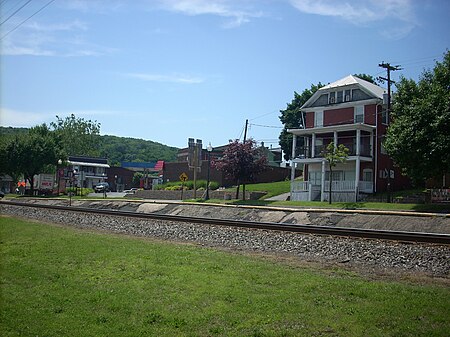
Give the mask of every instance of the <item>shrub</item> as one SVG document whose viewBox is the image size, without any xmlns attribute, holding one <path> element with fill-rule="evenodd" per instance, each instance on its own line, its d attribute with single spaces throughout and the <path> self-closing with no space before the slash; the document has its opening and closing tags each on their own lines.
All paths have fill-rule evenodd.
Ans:
<svg viewBox="0 0 450 337">
<path fill-rule="evenodd" d="M 67 188 L 65 193 L 67 196 L 70 192 L 73 195 L 87 196 L 89 193 L 93 193 L 94 191 L 93 189 L 87 188 L 80 188 L 70 187 L 68 188 Z"/>
<path fill-rule="evenodd" d="M 179 182 L 171 182 L 165 183 L 161 185 L 157 185 L 156 189 L 159 190 L 181 190 L 182 188 L 182 183 L 178 181 Z M 206 189 L 207 181 L 205 180 L 197 180 L 197 182 L 196 186 L 197 190 L 201 189 L 205 190 Z M 189 180 L 184 183 L 184 189 L 187 190 L 192 190 L 194 186 L 194 182 L 191 180 Z M 215 190 L 219 188 L 219 183 L 214 181 L 210 181 L 210 190 Z"/>
</svg>

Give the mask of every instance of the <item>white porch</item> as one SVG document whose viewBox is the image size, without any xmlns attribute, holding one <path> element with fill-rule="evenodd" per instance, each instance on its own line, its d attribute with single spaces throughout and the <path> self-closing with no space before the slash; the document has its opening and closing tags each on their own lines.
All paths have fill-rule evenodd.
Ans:
<svg viewBox="0 0 450 337">
<path fill-rule="evenodd" d="M 338 202 L 353 202 L 361 199 L 361 194 L 366 193 L 368 194 L 373 192 L 373 181 L 360 181 L 356 184 L 355 180 L 348 180 L 346 181 L 333 181 L 331 186 L 332 190 L 332 200 Z M 321 184 L 316 184 L 310 181 L 295 181 L 291 183 L 291 201 L 329 201 L 329 195 L 330 181 L 325 180 L 324 182 L 323 189 Z"/>
<path fill-rule="evenodd" d="M 330 141 L 329 137 L 331 133 L 331 140 L 336 144 L 344 144 L 350 151 L 346 162 L 333 167 L 332 186 L 332 201 L 354 202 L 360 200 L 364 193 L 373 193 L 374 170 L 370 168 L 362 169 L 362 163 L 374 163 L 374 136 L 375 126 L 360 123 L 350 124 L 311 128 L 307 129 L 292 129 L 288 130 L 293 136 L 292 157 L 293 167 L 297 164 L 305 164 L 308 169 L 308 175 L 303 183 L 294 181 L 294 173 L 291 174 L 291 200 L 304 201 L 329 201 L 330 177 L 329 168 L 322 152 L 325 146 L 325 140 Z M 304 137 L 303 148 L 297 148 L 297 137 Z M 349 143 L 349 133 L 351 138 Z"/>
</svg>

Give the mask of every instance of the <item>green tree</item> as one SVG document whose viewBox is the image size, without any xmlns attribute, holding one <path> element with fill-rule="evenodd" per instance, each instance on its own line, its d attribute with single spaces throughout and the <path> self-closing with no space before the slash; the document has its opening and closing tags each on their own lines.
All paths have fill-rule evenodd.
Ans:
<svg viewBox="0 0 450 337">
<path fill-rule="evenodd" d="M 57 121 L 55 122 L 51 122 L 50 125 L 55 132 L 55 136 L 65 156 L 72 155 L 97 156 L 99 155 L 99 145 L 100 139 L 99 135 L 100 131 L 100 124 L 96 121 L 86 120 L 82 118 L 78 118 L 73 114 L 63 119 L 56 115 Z"/>
<path fill-rule="evenodd" d="M 306 89 L 300 94 L 294 91 L 294 97 L 292 101 L 287 104 L 286 110 L 280 110 L 281 114 L 279 118 L 283 125 L 283 129 L 279 136 L 279 143 L 284 153 L 285 160 L 291 159 L 292 151 L 292 135 L 286 131 L 291 128 L 302 128 L 306 126 L 303 124 L 304 116 L 302 116 L 302 112 L 300 110 L 301 106 L 305 104 L 308 99 L 319 89 L 324 86 L 320 82 L 316 85 L 311 84 L 310 89 Z"/>
<path fill-rule="evenodd" d="M 218 170 L 223 171 L 228 178 L 236 181 L 237 186 L 236 195 L 237 200 L 239 197 L 239 188 L 241 183 L 244 184 L 243 191 L 243 200 L 245 200 L 245 184 L 248 183 L 253 182 L 256 176 L 265 170 L 267 165 L 267 158 L 262 153 L 260 148 L 256 147 L 255 141 L 251 139 L 241 143 L 237 140 L 230 142 L 225 150 L 221 159 L 214 162 L 214 165 Z"/>
<path fill-rule="evenodd" d="M 376 84 L 376 82 L 373 76 L 367 74 L 361 73 L 363 74 L 355 74 L 353 75 L 359 78 L 364 80 L 373 84 Z"/>
<path fill-rule="evenodd" d="M 135 172 L 132 179 L 132 186 L 135 187 L 140 187 L 140 183 L 141 179 L 145 177 L 145 175 L 143 173 L 139 172 Z"/>
<path fill-rule="evenodd" d="M 394 96 L 392 112 L 392 122 L 388 130 L 386 139 L 383 145 L 396 164 L 401 168 L 402 172 L 410 177 L 416 184 L 421 185 L 426 179 L 438 176 L 450 171 L 450 56 L 450 52 L 446 51 L 442 62 L 437 62 L 433 70 L 423 71 L 418 83 L 413 80 L 402 77 L 396 86 L 397 90 Z"/>
<path fill-rule="evenodd" d="M 18 182 L 21 176 L 23 175 L 22 168 L 18 159 L 21 157 L 21 152 L 20 139 L 24 137 L 23 135 L 16 135 L 13 137 L 2 137 L 0 143 L 0 174 L 4 174 L 8 175 L 12 178 L 14 185 Z"/>
<path fill-rule="evenodd" d="M 45 123 L 31 128 L 28 133 L 15 137 L 13 141 L 9 142 L 5 148 L 8 153 L 7 161 L 7 165 L 13 177 L 23 176 L 31 184 L 31 192 L 33 195 L 34 176 L 44 172 L 50 168 L 53 170 L 60 155 L 53 133 Z"/>
<path fill-rule="evenodd" d="M 348 157 L 349 149 L 342 144 L 336 147 L 334 142 L 330 142 L 323 153 L 324 158 L 328 163 L 330 171 L 329 180 L 329 204 L 333 203 L 332 202 L 332 189 L 333 177 L 332 170 L 338 163 L 342 163 L 346 161 Z"/>
</svg>

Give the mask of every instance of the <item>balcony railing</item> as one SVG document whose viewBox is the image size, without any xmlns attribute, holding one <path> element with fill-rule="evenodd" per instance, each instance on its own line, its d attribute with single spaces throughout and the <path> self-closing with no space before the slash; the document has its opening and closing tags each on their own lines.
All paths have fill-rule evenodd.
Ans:
<svg viewBox="0 0 450 337">
<path fill-rule="evenodd" d="M 301 147 L 296 149 L 296 158 L 303 159 L 308 158 L 312 158 L 312 147 Z M 370 144 L 360 144 L 360 156 L 372 157 L 372 153 Z M 322 158 L 327 145 L 318 145 L 314 147 L 314 158 Z M 356 144 L 342 144 L 349 149 L 348 156 L 356 156 Z"/>
</svg>

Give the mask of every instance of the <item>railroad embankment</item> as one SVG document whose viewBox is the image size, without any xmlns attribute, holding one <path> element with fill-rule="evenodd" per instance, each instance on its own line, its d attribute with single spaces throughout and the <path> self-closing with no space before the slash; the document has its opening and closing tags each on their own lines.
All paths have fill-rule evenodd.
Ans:
<svg viewBox="0 0 450 337">
<path fill-rule="evenodd" d="M 98 200 L 72 201 L 73 206 L 103 209 L 113 209 L 146 213 L 152 213 L 199 217 L 204 218 L 212 218 L 256 221 L 324 226 L 399 231 L 450 234 L 450 216 L 443 214 L 430 214 L 409 212 L 371 211 L 351 211 L 309 209 L 299 209 L 275 207 L 262 207 L 197 204 L 173 202 L 134 201 L 109 200 Z M 69 200 L 59 199 L 22 199 L 23 202 L 38 203 L 45 203 L 55 205 L 67 205 Z"/>
</svg>

